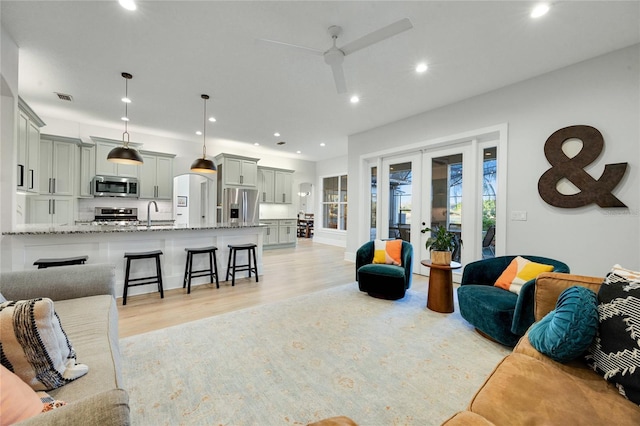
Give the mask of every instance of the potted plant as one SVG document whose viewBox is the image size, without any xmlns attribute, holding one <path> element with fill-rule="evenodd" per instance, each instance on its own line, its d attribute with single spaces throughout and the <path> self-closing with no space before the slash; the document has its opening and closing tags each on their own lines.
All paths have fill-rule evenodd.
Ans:
<svg viewBox="0 0 640 426">
<path fill-rule="evenodd" d="M 431 236 L 427 240 L 425 245 L 426 249 L 430 251 L 431 261 L 433 264 L 448 265 L 451 263 L 452 253 L 457 247 L 462 245 L 462 240 L 458 239 L 455 233 L 449 231 L 443 226 L 437 226 L 433 228 L 434 229 L 427 227 L 421 230 L 421 233 L 431 232 Z"/>
</svg>

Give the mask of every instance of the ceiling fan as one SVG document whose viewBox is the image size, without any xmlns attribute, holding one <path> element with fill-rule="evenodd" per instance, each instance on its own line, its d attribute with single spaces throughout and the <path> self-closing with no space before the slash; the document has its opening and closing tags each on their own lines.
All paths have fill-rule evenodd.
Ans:
<svg viewBox="0 0 640 426">
<path fill-rule="evenodd" d="M 326 51 L 273 40 L 263 39 L 256 40 L 263 43 L 272 44 L 287 48 L 294 49 L 300 52 L 316 55 L 324 57 L 325 63 L 331 66 L 337 92 L 340 94 L 347 92 L 344 72 L 342 66 L 345 56 L 413 28 L 411 21 L 407 17 L 372 32 L 341 47 L 336 47 L 336 42 L 343 29 L 339 26 L 330 26 L 327 31 L 333 40 L 333 46 Z"/>
</svg>

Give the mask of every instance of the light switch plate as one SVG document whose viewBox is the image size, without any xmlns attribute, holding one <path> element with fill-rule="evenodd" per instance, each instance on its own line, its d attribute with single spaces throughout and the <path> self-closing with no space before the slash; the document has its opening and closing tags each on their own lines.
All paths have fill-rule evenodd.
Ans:
<svg viewBox="0 0 640 426">
<path fill-rule="evenodd" d="M 512 211 L 511 214 L 511 220 L 514 221 L 526 221 L 527 219 L 527 212 L 525 211 Z"/>
</svg>

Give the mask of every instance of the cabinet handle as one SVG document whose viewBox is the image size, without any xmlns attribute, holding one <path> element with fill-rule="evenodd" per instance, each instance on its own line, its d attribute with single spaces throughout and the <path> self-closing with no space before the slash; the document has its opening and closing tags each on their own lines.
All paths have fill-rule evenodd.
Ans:
<svg viewBox="0 0 640 426">
<path fill-rule="evenodd" d="M 263 192 L 263 202 L 266 202 L 266 192 Z"/>
<path fill-rule="evenodd" d="M 290 234 L 290 228 L 288 225 L 287 230 L 287 234 Z"/>
<path fill-rule="evenodd" d="M 24 165 L 18 164 L 18 186 L 20 187 L 24 186 Z"/>
<path fill-rule="evenodd" d="M 56 193 L 56 178 L 53 178 L 52 181 L 53 190 L 52 193 Z M 55 211 L 55 208 L 54 209 Z"/>
<path fill-rule="evenodd" d="M 48 193 L 52 193 L 52 178 L 48 178 Z"/>
<path fill-rule="evenodd" d="M 285 201 L 285 193 L 282 194 L 282 200 L 284 204 Z"/>
<path fill-rule="evenodd" d="M 243 175 L 240 175 L 240 183 L 243 184 Z"/>
<path fill-rule="evenodd" d="M 267 232 L 266 235 L 270 235 L 270 228 L 267 228 Z"/>
<path fill-rule="evenodd" d="M 52 214 L 55 215 L 55 200 L 51 200 L 52 202 L 53 209 L 52 210 Z"/>
<path fill-rule="evenodd" d="M 34 169 L 29 169 L 30 175 L 31 185 L 30 183 L 29 189 L 33 189 L 34 187 Z"/>
</svg>

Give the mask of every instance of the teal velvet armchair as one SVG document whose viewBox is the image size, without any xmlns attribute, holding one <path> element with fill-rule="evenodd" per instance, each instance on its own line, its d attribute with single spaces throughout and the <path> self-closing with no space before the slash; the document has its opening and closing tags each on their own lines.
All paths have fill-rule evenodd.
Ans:
<svg viewBox="0 0 640 426">
<path fill-rule="evenodd" d="M 411 287 L 413 249 L 411 244 L 405 241 L 402 242 L 401 260 L 402 266 L 398 266 L 385 264 L 372 264 L 374 253 L 374 241 L 369 241 L 359 248 L 356 254 L 356 279 L 358 283 L 360 291 L 367 292 L 370 296 L 381 298 L 394 300 L 403 298 L 407 289 Z"/>
<path fill-rule="evenodd" d="M 519 295 L 492 285 L 516 256 L 501 256 L 470 263 L 465 266 L 460 286 L 457 290 L 459 307 L 461 316 L 475 327 L 479 332 L 504 345 L 513 347 L 534 322 L 534 302 L 535 278 L 523 284 Z M 520 255 L 530 261 L 554 266 L 553 272 L 570 273 L 569 267 L 565 263 L 552 259 L 538 256 Z"/>
</svg>

